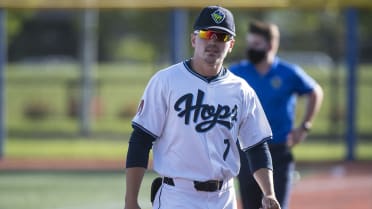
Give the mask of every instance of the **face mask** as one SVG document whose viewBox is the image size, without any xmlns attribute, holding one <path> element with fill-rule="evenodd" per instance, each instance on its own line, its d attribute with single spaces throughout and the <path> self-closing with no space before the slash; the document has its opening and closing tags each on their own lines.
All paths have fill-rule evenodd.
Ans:
<svg viewBox="0 0 372 209">
<path fill-rule="evenodd" d="M 268 53 L 264 50 L 262 50 L 252 49 L 248 48 L 246 51 L 246 55 L 248 59 L 249 60 L 253 63 L 251 64 L 257 64 L 264 60 L 266 58 L 267 54 Z"/>
</svg>

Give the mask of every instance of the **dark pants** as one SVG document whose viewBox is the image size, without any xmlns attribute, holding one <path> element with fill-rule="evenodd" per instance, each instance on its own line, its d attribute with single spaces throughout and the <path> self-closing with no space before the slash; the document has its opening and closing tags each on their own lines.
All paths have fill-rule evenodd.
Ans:
<svg viewBox="0 0 372 209">
<path fill-rule="evenodd" d="M 274 184 L 276 196 L 280 204 L 282 209 L 288 209 L 291 183 L 291 177 L 294 170 L 294 163 L 292 154 L 289 148 L 285 145 L 269 145 L 273 163 L 273 169 Z M 240 194 L 243 206 L 244 209 L 259 209 L 261 206 L 262 197 L 262 193 L 251 172 L 249 166 L 248 161 L 244 152 L 240 150 L 241 168 L 238 177 L 240 189 Z"/>
</svg>

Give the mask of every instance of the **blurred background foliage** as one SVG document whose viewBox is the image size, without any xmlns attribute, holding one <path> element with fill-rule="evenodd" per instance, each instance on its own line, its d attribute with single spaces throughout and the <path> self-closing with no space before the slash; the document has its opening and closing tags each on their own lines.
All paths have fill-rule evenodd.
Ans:
<svg viewBox="0 0 372 209">
<path fill-rule="evenodd" d="M 171 33 L 170 29 L 171 11 L 165 9 L 149 10 L 124 9 L 120 10 L 99 10 L 98 37 L 99 43 L 98 58 L 99 62 L 116 61 L 124 61 L 128 60 L 154 62 L 167 62 L 169 58 Z M 327 53 L 331 58 L 336 59 L 343 55 L 344 49 L 345 20 L 342 10 L 326 10 L 282 9 L 262 10 L 230 9 L 234 12 L 237 28 L 237 45 L 229 60 L 241 58 L 241 54 L 244 48 L 244 39 L 248 24 L 253 18 L 272 22 L 279 25 L 281 32 L 281 51 L 295 50 L 320 51 Z M 32 57 L 55 56 L 63 56 L 73 59 L 77 59 L 79 55 L 79 23 L 80 14 L 79 10 L 8 10 L 7 24 L 9 51 L 9 62 L 28 60 Z M 365 62 L 372 60 L 372 44 L 369 40 L 372 34 L 372 28 L 368 22 L 372 15 L 368 10 L 359 10 L 359 19 L 360 61 Z M 186 11 L 189 17 L 189 25 L 185 27 L 191 32 L 194 19 L 198 11 L 190 9 Z"/>
</svg>

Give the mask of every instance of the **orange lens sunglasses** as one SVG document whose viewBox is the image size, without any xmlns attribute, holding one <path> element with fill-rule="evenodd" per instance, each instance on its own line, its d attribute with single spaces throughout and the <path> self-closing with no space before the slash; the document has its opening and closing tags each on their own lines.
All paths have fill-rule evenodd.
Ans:
<svg viewBox="0 0 372 209">
<path fill-rule="evenodd" d="M 196 32 L 200 38 L 204 39 L 209 40 L 213 39 L 222 42 L 226 42 L 232 39 L 232 36 L 230 34 L 218 32 L 210 30 L 200 30 Z"/>
</svg>

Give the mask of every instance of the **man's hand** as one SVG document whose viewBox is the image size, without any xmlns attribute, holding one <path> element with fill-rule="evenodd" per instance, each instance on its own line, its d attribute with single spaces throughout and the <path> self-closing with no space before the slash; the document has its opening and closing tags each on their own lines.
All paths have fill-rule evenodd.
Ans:
<svg viewBox="0 0 372 209">
<path fill-rule="evenodd" d="M 274 196 L 264 196 L 262 199 L 262 207 L 259 209 L 279 209 L 281 208 L 279 203 Z"/>
<path fill-rule="evenodd" d="M 304 129 L 300 128 L 296 128 L 289 133 L 287 137 L 287 143 L 288 147 L 293 147 L 303 141 L 304 141 L 308 134 Z"/>
</svg>

